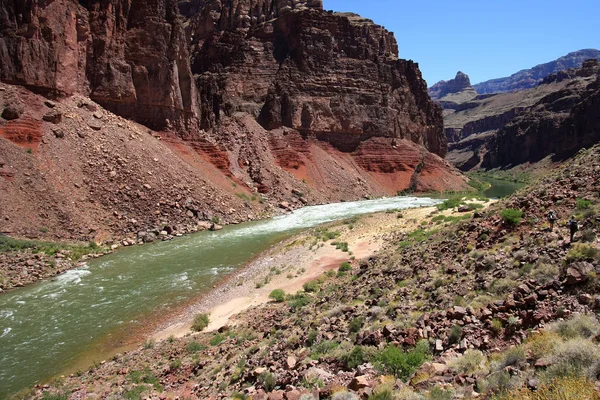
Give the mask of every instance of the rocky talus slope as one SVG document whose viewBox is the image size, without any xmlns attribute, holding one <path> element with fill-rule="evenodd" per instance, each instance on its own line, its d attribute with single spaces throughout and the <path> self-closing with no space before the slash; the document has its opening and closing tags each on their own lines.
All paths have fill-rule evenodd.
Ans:
<svg viewBox="0 0 600 400">
<path fill-rule="evenodd" d="M 144 396 L 148 398 L 237 398 L 270 399 L 351 398 L 398 398 L 402 399 L 490 397 L 500 392 L 505 399 L 527 398 L 535 388 L 550 397 L 559 388 L 579 398 L 598 399 L 599 323 L 594 313 L 600 309 L 599 253 L 600 169 L 600 147 L 582 152 L 542 180 L 484 211 L 447 217 L 435 214 L 416 232 L 389 237 L 387 248 L 371 259 L 356 261 L 305 286 L 305 291 L 288 297 L 286 301 L 252 309 L 239 316 L 232 326 L 186 338 L 161 342 L 126 354 L 33 392 L 40 399 L 43 392 L 62 393 L 72 398 Z M 569 240 L 565 221 L 574 214 L 581 226 L 573 244 Z M 560 217 L 553 229 L 545 218 L 550 208 Z"/>
<path fill-rule="evenodd" d="M 600 67 L 597 60 L 588 60 L 581 68 L 568 70 L 546 77 L 540 85 L 534 88 L 515 92 L 489 95 L 479 95 L 471 99 L 461 100 L 457 102 L 444 102 L 444 116 L 445 130 L 449 143 L 449 153 L 446 159 L 462 170 L 507 168 L 528 163 L 535 163 L 549 156 L 553 156 L 557 161 L 566 159 L 582 148 L 590 146 L 598 142 L 598 114 L 595 110 Z"/>
<path fill-rule="evenodd" d="M 553 61 L 533 67 L 533 68 L 517 72 L 509 77 L 494 79 L 474 85 L 474 89 L 481 94 L 502 93 L 507 92 L 518 91 L 532 88 L 538 85 L 546 76 L 557 73 L 565 69 L 580 68 L 585 61 L 589 59 L 600 59 L 600 51 L 595 49 L 582 49 L 568 54 Z"/>
<path fill-rule="evenodd" d="M 398 59 L 398 47 L 394 35 L 372 22 L 355 15 L 325 12 L 319 0 L 235 1 L 116 0 L 102 1 L 14 1 L 0 3 L 0 179 L 1 189 L 0 232 L 32 238 L 135 242 L 202 229 L 211 222 L 232 223 L 263 217 L 302 205 L 395 194 L 399 191 L 460 190 L 466 187 L 464 178 L 442 159 L 447 149 L 440 108 L 428 98 L 426 85 L 415 62 Z"/>
</svg>

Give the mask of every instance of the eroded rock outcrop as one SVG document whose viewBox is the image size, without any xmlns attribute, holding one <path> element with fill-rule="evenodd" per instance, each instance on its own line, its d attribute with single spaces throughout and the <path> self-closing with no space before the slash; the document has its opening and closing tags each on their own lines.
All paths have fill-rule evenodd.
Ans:
<svg viewBox="0 0 600 400">
<path fill-rule="evenodd" d="M 484 168 L 492 168 L 517 165 L 527 162 L 536 162 L 552 154 L 556 160 L 565 160 L 581 149 L 596 144 L 600 138 L 600 63 L 594 59 L 585 64 L 583 69 L 578 72 L 572 71 L 575 78 L 569 80 L 570 84 L 561 90 L 550 94 L 539 101 L 535 106 L 518 116 L 507 125 L 492 139 L 482 164 Z M 591 83 L 585 79 L 586 85 L 573 84 L 584 78 L 595 78 Z M 561 79 L 549 79 L 548 82 L 554 82 Z M 568 71 L 560 76 L 568 75 Z"/>
<path fill-rule="evenodd" d="M 565 70 L 545 78 L 541 84 L 534 88 L 517 92 L 488 95 L 480 95 L 463 103 L 448 107 L 448 101 L 444 103 L 444 118 L 445 130 L 449 143 L 449 153 L 447 159 L 463 171 L 481 167 L 486 168 L 509 167 L 531 162 L 535 163 L 551 155 L 558 159 L 566 159 L 580 149 L 594 144 L 597 140 L 594 134 L 598 114 L 590 111 L 589 107 L 594 107 L 594 82 L 600 69 L 597 60 L 588 60 L 581 68 Z M 582 121 L 582 128 L 575 128 L 576 121 Z M 585 109 L 575 116 L 576 109 Z"/>
<path fill-rule="evenodd" d="M 448 81 L 441 81 L 432 86 L 429 90 L 430 96 L 435 99 L 440 99 L 444 97 L 449 94 L 458 93 L 467 89 L 472 88 L 471 84 L 470 79 L 464 72 L 458 71 L 455 78 Z"/>
</svg>

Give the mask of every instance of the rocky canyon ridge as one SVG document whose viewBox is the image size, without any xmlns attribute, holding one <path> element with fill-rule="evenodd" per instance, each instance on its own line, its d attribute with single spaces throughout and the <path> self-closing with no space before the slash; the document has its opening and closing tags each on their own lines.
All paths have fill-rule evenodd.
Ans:
<svg viewBox="0 0 600 400">
<path fill-rule="evenodd" d="M 45 236 L 87 240 L 117 237 L 135 239 L 141 231 L 193 232 L 201 221 L 239 222 L 275 213 L 273 205 L 286 209 L 308 204 L 394 194 L 399 191 L 463 190 L 466 181 L 442 159 L 447 151 L 441 108 L 431 101 L 416 62 L 398 59 L 398 45 L 392 33 L 357 15 L 326 12 L 318 0 L 236 1 L 113 0 L 107 1 L 4 1 L 0 7 L 0 115 L 0 202 L 0 232 L 32 237 Z"/>
</svg>

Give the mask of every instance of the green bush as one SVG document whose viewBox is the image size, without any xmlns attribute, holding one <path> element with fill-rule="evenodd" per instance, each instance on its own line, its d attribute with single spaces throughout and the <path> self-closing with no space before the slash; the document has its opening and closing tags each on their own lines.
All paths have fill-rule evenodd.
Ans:
<svg viewBox="0 0 600 400">
<path fill-rule="evenodd" d="M 338 270 L 338 276 L 343 276 L 348 272 L 352 270 L 352 267 L 350 263 L 349 262 L 345 262 L 341 264 Z"/>
<path fill-rule="evenodd" d="M 295 295 L 291 295 L 287 297 L 287 305 L 294 310 L 300 309 L 301 308 L 311 303 L 311 297 L 305 294 L 301 293 Z"/>
<path fill-rule="evenodd" d="M 437 206 L 438 210 L 442 211 L 455 208 L 459 206 L 461 203 L 461 198 L 459 197 L 455 197 L 446 200 L 441 204 Z"/>
<path fill-rule="evenodd" d="M 318 292 L 319 290 L 319 286 L 320 282 L 317 280 L 313 280 L 315 281 L 308 282 L 303 285 L 303 288 L 305 292 Z"/>
<path fill-rule="evenodd" d="M 401 379 L 406 380 L 428 359 L 429 349 L 428 341 L 420 341 L 415 348 L 410 351 L 404 351 L 397 346 L 389 345 L 382 350 L 376 357 L 376 362 L 378 366 L 383 372 L 392 374 Z"/>
<path fill-rule="evenodd" d="M 220 334 L 217 334 L 210 339 L 209 343 L 213 346 L 217 346 L 222 343 L 226 340 L 226 337 L 224 335 Z"/>
<path fill-rule="evenodd" d="M 192 331 L 199 332 L 205 329 L 209 324 L 209 315 L 204 313 L 202 313 L 195 316 L 191 329 Z"/>
<path fill-rule="evenodd" d="M 270 293 L 268 297 L 276 302 L 283 302 L 285 299 L 285 292 L 281 289 L 275 289 Z"/>
<path fill-rule="evenodd" d="M 450 390 L 445 390 L 437 386 L 431 390 L 429 394 L 429 399 L 432 400 L 452 400 L 454 397 L 453 392 Z"/>
<path fill-rule="evenodd" d="M 356 317 L 349 322 L 349 328 L 350 332 L 356 333 L 357 332 L 361 329 L 364 323 L 364 317 Z"/>
<path fill-rule="evenodd" d="M 504 209 L 500 214 L 504 222 L 505 223 L 509 225 L 514 226 L 518 225 L 521 220 L 523 216 L 523 212 L 521 210 L 515 209 Z"/>
<path fill-rule="evenodd" d="M 526 353 L 523 347 L 518 346 L 516 347 L 512 347 L 508 349 L 503 353 L 503 357 L 501 363 L 501 367 L 504 368 L 511 366 L 514 367 L 518 367 L 524 364 L 527 358 Z"/>
<path fill-rule="evenodd" d="M 448 339 L 449 344 L 455 344 L 459 343 L 462 338 L 462 327 L 458 325 L 454 325 L 451 329 Z"/>
<path fill-rule="evenodd" d="M 368 397 L 368 400 L 394 400 L 395 398 L 390 388 L 384 388 L 379 390 L 378 390 Z"/>
<path fill-rule="evenodd" d="M 196 353 L 205 349 L 206 347 L 203 345 L 195 341 L 191 341 L 193 342 L 188 343 L 187 347 L 187 351 L 190 353 Z"/>
<path fill-rule="evenodd" d="M 261 383 L 265 390 L 265 391 L 270 392 L 274 390 L 276 386 L 277 382 L 276 377 L 272 374 L 268 372 L 264 371 L 258 378 L 259 383 Z"/>
<path fill-rule="evenodd" d="M 592 203 L 591 202 L 591 201 L 584 199 L 578 199 L 576 202 L 576 206 L 578 210 L 585 210 L 589 209 Z"/>
<path fill-rule="evenodd" d="M 346 365 L 349 370 L 352 370 L 359 366 L 363 364 L 367 361 L 363 349 L 359 346 L 355 346 L 350 353 L 343 357 L 342 356 L 342 360 Z"/>
</svg>

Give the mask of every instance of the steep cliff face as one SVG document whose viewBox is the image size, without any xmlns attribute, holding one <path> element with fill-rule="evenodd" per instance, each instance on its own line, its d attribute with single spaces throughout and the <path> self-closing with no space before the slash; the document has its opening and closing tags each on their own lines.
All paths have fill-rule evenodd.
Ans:
<svg viewBox="0 0 600 400">
<path fill-rule="evenodd" d="M 245 206 L 255 214 L 273 215 L 272 205 L 283 202 L 292 206 L 395 194 L 403 190 L 463 190 L 466 179 L 441 159 L 447 152 L 441 108 L 431 101 L 417 64 L 398 59 L 398 45 L 393 35 L 384 28 L 354 14 L 324 12 L 321 0 L 6 0 L 0 3 L 0 79 L 5 83 L 19 85 L 34 93 L 1 87 L 0 149 L 15 157 L 22 153 L 15 146 L 31 148 L 38 162 L 56 162 L 45 146 L 31 146 L 30 136 L 38 143 L 49 143 L 66 136 L 65 130 L 84 137 L 90 129 L 103 132 L 101 122 L 87 115 L 107 112 L 107 122 L 121 116 L 145 125 L 150 136 L 157 140 L 155 151 L 162 146 L 179 170 L 182 162 L 194 170 L 187 176 L 198 196 L 212 186 L 224 201 L 206 202 L 203 211 L 186 217 L 193 221 L 216 213 L 228 221 L 240 221 L 246 217 L 232 197 L 252 199 L 264 194 L 264 203 Z M 118 198 L 105 198 L 107 215 L 112 203 L 128 203 L 125 212 L 131 215 L 135 209 L 146 210 L 148 205 L 138 196 Z M 116 130 L 114 140 L 131 141 L 126 130 Z M 158 181 L 165 184 L 173 179 L 163 170 L 156 172 Z M 48 107 L 38 95 L 53 98 L 60 107 Z M 155 228 L 148 219 L 136 214 L 135 221 L 144 221 L 144 228 Z M 18 103 L 9 99 L 13 94 L 36 101 Z M 145 162 L 152 166 L 154 157 L 140 149 Z M 123 159 L 133 157 L 134 147 L 125 147 Z M 67 151 L 79 157 L 80 150 L 75 144 Z M 22 212 L 38 213 L 33 204 Z M 146 180 L 132 172 L 132 181 Z M 293 191 L 305 193 L 300 199 Z M 105 230 L 127 232 L 113 227 Z M 207 183 L 197 179 L 205 175 Z M 27 228 L 16 226 L 15 232 Z"/>
<path fill-rule="evenodd" d="M 186 40 L 175 0 L 149 0 L 74 1 L 70 0 L 38 1 L 6 0 L 2 5 L 0 24 L 3 28 L 0 40 L 0 78 L 5 82 L 27 86 L 43 93 L 57 95 L 84 94 L 114 112 L 157 129 L 164 129 L 172 122 L 186 121 L 195 117 L 197 112 L 196 93 L 188 61 L 189 57 Z"/>
<path fill-rule="evenodd" d="M 446 150 L 445 140 L 439 129 L 441 118 L 438 108 L 430 102 L 417 65 L 411 62 L 397 59 L 398 47 L 393 35 L 381 27 L 354 15 L 325 13 L 317 1 L 299 2 L 281 1 L 262 3 L 239 2 L 234 13 L 229 2 L 212 1 L 191 19 L 190 34 L 193 39 L 192 70 L 196 77 L 203 101 L 202 126 L 208 128 L 214 126 L 222 116 L 241 111 L 253 113 L 265 128 L 273 129 L 285 126 L 325 141 L 344 151 L 354 151 L 363 140 L 373 136 L 412 140 L 443 156 Z M 185 11 L 201 8 L 187 3 Z"/>
<path fill-rule="evenodd" d="M 488 145 L 489 149 L 483 160 L 482 167 L 487 168 L 494 168 L 521 164 L 527 162 L 536 162 L 549 155 L 553 155 L 556 160 L 564 160 L 583 148 L 592 146 L 600 140 L 600 65 L 596 60 L 588 62 L 578 74 L 573 71 L 573 75 L 578 76 L 592 74 L 595 80 L 583 87 L 573 84 L 568 85 L 563 89 L 545 97 L 529 110 L 519 115 L 501 130 L 497 134 Z M 570 74 L 567 72 L 547 81 L 565 81 L 561 77 Z M 568 80 L 573 83 L 578 80 Z"/>
</svg>

